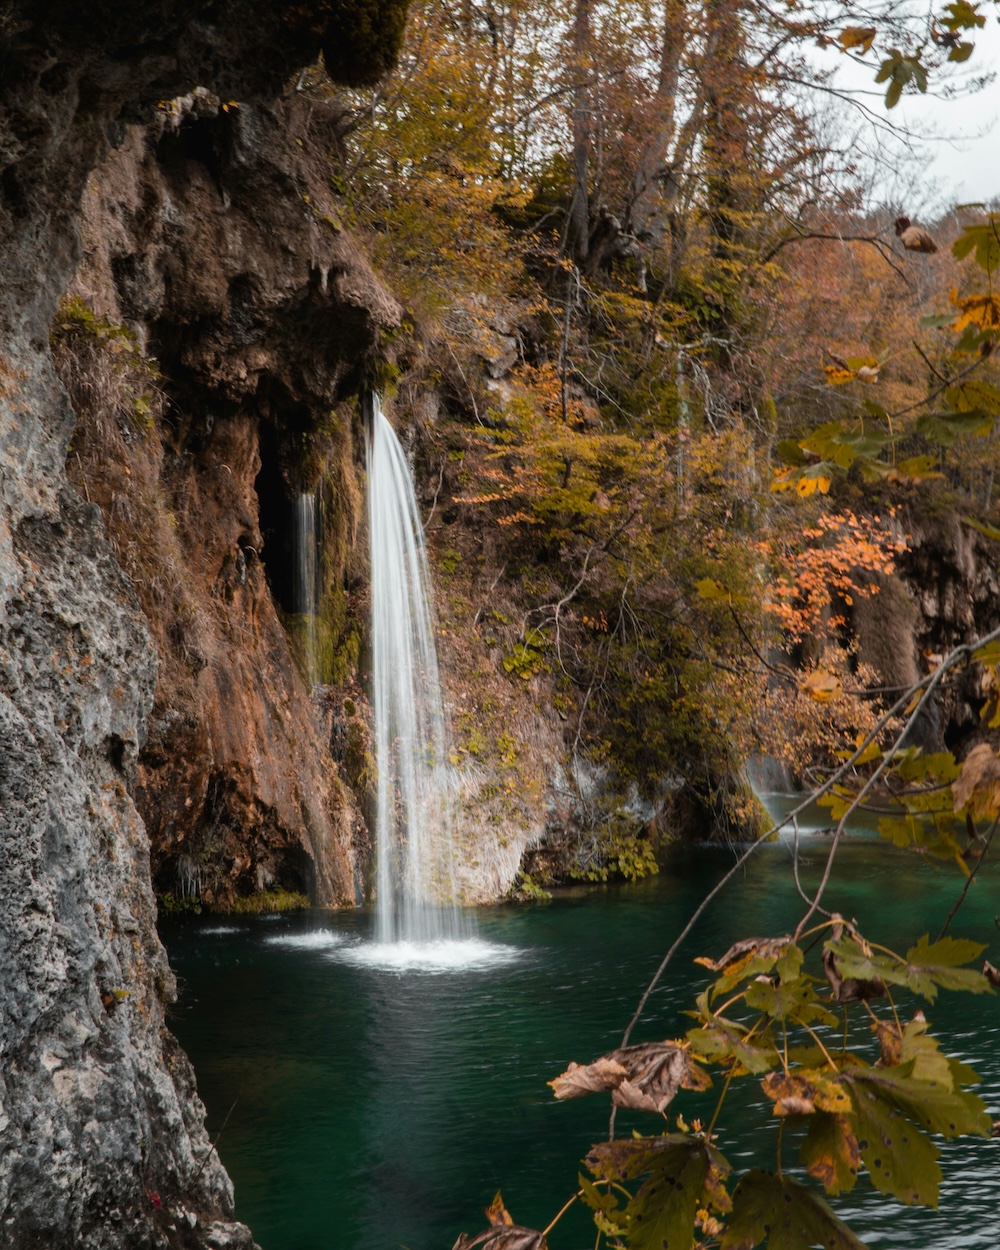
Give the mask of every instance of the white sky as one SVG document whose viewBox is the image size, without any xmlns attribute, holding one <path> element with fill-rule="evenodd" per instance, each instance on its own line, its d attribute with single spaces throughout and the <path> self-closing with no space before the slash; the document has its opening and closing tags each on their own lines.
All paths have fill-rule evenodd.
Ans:
<svg viewBox="0 0 1000 1250">
<path fill-rule="evenodd" d="M 930 215 L 933 210 L 971 201 L 987 201 L 1000 196 L 1000 27 L 991 5 L 985 28 L 975 32 L 975 52 L 961 70 L 966 79 L 994 73 L 994 81 L 980 91 L 948 98 L 947 88 L 932 77 L 927 95 L 905 92 L 899 104 L 888 113 L 877 95 L 863 95 L 864 103 L 893 123 L 912 130 L 925 139 L 920 146 L 927 162 L 917 166 L 918 210 Z M 885 91 L 873 81 L 881 58 L 875 48 L 864 58 L 869 72 L 842 58 L 837 82 L 868 93 Z"/>
</svg>

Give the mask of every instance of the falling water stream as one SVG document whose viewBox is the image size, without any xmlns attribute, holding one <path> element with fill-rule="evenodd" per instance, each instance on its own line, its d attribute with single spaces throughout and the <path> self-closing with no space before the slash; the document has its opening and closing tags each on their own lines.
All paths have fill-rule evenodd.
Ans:
<svg viewBox="0 0 1000 1250">
<path fill-rule="evenodd" d="M 301 622 L 301 641 L 304 676 L 310 687 L 319 682 L 317 636 L 318 588 L 317 583 L 317 555 L 319 546 L 317 492 L 301 492 L 295 500 L 293 562 L 293 612 Z"/>
<path fill-rule="evenodd" d="M 410 470 L 401 446 L 375 395 L 371 396 L 367 444 L 368 508 L 371 562 L 372 684 L 377 764 L 376 875 L 376 939 L 380 945 L 396 944 L 404 955 L 407 947 L 471 937 L 456 908 L 452 841 L 448 802 L 450 771 L 446 726 L 439 678 L 426 551 Z"/>
</svg>

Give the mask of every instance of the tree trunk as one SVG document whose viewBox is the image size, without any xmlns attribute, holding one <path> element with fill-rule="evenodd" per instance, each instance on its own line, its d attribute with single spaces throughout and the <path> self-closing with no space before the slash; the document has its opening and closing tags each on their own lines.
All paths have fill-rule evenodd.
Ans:
<svg viewBox="0 0 1000 1250">
<path fill-rule="evenodd" d="M 573 59 L 572 70 L 574 77 L 573 104 L 573 159 L 574 183 L 569 215 L 569 241 L 575 261 L 581 265 L 586 262 L 589 251 L 589 202 L 588 179 L 591 144 L 592 119 L 590 81 L 592 70 L 591 48 L 592 44 L 591 0 L 576 0 L 573 34 Z"/>
</svg>

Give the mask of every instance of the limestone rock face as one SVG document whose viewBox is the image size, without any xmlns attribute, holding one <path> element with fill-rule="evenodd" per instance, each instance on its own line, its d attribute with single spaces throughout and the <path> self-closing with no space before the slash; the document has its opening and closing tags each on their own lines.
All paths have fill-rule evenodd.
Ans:
<svg viewBox="0 0 1000 1250">
<path fill-rule="evenodd" d="M 323 741 L 274 604 L 286 557 L 261 530 L 288 529 L 290 499 L 314 483 L 315 447 L 332 445 L 332 409 L 341 393 L 357 385 L 359 362 L 398 315 L 397 307 L 336 221 L 322 140 L 337 118 L 322 102 L 293 98 L 273 106 L 229 105 L 202 90 L 167 106 L 153 125 L 132 127 L 87 183 L 81 224 L 84 258 L 70 288 L 69 312 L 56 318 L 56 360 L 80 414 L 68 463 L 71 480 L 86 497 L 100 503 L 117 556 L 133 581 L 160 655 L 160 670 L 147 744 L 140 755 L 137 799 L 151 839 L 157 887 L 217 905 L 270 886 L 311 891 L 320 903 L 354 901 L 354 874 L 348 847 L 357 815 Z M 351 461 L 351 421 L 342 415 L 338 455 Z M 137 338 L 108 343 L 120 325 Z M 155 361 L 155 377 L 141 377 L 141 360 Z M 132 358 L 132 377 L 118 362 L 122 354 Z"/>
<path fill-rule="evenodd" d="M 0 9 L 0 548 L 0 1242 L 13 1249 L 252 1246 L 250 1232 L 233 1220 L 232 1187 L 209 1143 L 189 1064 L 164 1026 L 164 1005 L 174 994 L 172 978 L 156 934 L 147 835 L 132 798 L 156 677 L 155 651 L 132 582 L 123 575 L 98 506 L 71 486 L 64 468 L 77 420 L 49 355 L 49 324 L 81 261 L 77 222 L 88 176 L 163 101 L 200 87 L 243 101 L 274 99 L 294 69 L 314 58 L 327 33 L 330 1 L 286 6 L 252 0 L 80 4 L 9 0 Z M 276 356 L 316 324 L 310 312 L 333 283 L 340 304 L 356 309 L 350 349 L 354 356 L 379 323 L 372 297 L 352 298 L 356 273 L 347 262 L 313 274 L 304 251 L 280 276 L 261 273 L 262 303 L 286 310 L 263 335 L 243 322 L 231 287 L 243 230 L 276 231 L 260 206 L 244 211 L 239 230 L 223 229 L 224 204 L 180 227 L 181 184 L 164 180 L 164 195 L 135 217 L 160 237 L 163 302 L 174 310 L 175 360 L 187 360 L 193 380 L 207 370 L 220 379 L 220 429 L 262 354 Z M 209 473 L 205 507 L 229 518 L 223 533 L 193 550 L 203 578 L 215 578 L 208 555 L 229 542 L 238 599 L 240 536 L 255 537 L 246 486 L 256 453 L 250 441 L 222 434 L 210 454 L 234 458 L 232 492 L 224 496 Z M 344 366 L 324 359 L 309 377 L 299 351 L 283 384 L 332 399 Z M 154 315 L 158 289 L 119 252 L 118 288 Z M 228 318 L 230 342 L 241 325 L 247 355 L 235 361 L 217 338 L 195 334 L 206 300 L 208 329 Z M 219 713 L 192 729 L 231 738 L 215 757 L 246 754 L 248 744 Z M 255 134 L 242 143 L 245 196 L 253 193 Z M 266 109 L 240 125 L 267 127 Z M 211 679 L 222 693 L 227 676 L 218 668 Z M 197 473 L 182 488 L 195 494 Z M 193 399 L 183 419 L 195 421 Z"/>
</svg>

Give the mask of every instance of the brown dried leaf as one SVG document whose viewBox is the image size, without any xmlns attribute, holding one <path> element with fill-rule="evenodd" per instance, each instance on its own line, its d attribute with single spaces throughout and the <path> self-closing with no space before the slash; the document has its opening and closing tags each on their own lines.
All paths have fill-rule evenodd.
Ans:
<svg viewBox="0 0 1000 1250">
<path fill-rule="evenodd" d="M 819 1113 L 813 1117 L 808 1133 L 801 1147 L 802 1158 L 810 1175 L 820 1181 L 828 1193 L 835 1194 L 852 1189 L 861 1166 L 861 1156 L 858 1142 L 848 1116 Z"/>
<path fill-rule="evenodd" d="M 471 1250 L 475 1247 L 480 1247 L 484 1250 L 547 1250 L 547 1244 L 543 1234 L 538 1231 L 515 1225 L 503 1202 L 501 1192 L 498 1191 L 485 1213 L 490 1226 L 486 1231 L 474 1237 L 462 1232 L 452 1250 Z"/>
<path fill-rule="evenodd" d="M 845 1003 L 853 1001 L 864 1001 L 885 995 L 887 991 L 884 982 L 878 977 L 867 979 L 842 977 L 834 952 L 825 949 L 822 958 L 824 973 L 832 989 L 834 1000 L 839 1003 Z M 831 939 L 836 942 L 843 936 L 845 926 L 839 913 L 833 913 L 832 919 L 836 921 L 831 930 Z"/>
<path fill-rule="evenodd" d="M 817 1109 L 833 1113 L 845 1113 L 851 1110 L 850 1096 L 837 1079 L 820 1072 L 810 1072 L 808 1076 L 800 1073 L 784 1074 L 778 1070 L 767 1075 L 761 1083 L 766 1096 L 775 1103 L 774 1115 L 811 1115 Z"/>
<path fill-rule="evenodd" d="M 710 1078 L 693 1060 L 687 1048 L 673 1042 L 641 1044 L 617 1049 L 588 1065 L 571 1064 L 566 1072 L 550 1082 L 558 1099 L 577 1097 L 586 1093 L 610 1089 L 615 1106 L 662 1112 L 680 1088 L 698 1091 L 710 1087 Z"/>
<path fill-rule="evenodd" d="M 485 1212 L 489 1225 L 494 1226 L 513 1226 L 513 1220 L 503 1203 L 501 1191 L 497 1191 L 493 1200 Z"/>
<path fill-rule="evenodd" d="M 968 807 L 974 817 L 992 816 L 1000 805 L 1000 758 L 989 744 L 982 743 L 971 750 L 962 766 L 962 771 L 952 786 L 955 812 Z"/>
<path fill-rule="evenodd" d="M 896 1066 L 901 1062 L 902 1033 L 900 1027 L 893 1021 L 877 1020 L 871 1026 L 871 1031 L 877 1035 L 881 1053 L 880 1066 Z"/>
<path fill-rule="evenodd" d="M 788 935 L 776 938 L 749 938 L 738 941 L 718 960 L 712 960 L 706 957 L 697 957 L 694 962 L 716 972 L 722 972 L 749 955 L 755 955 L 767 958 L 776 955 L 792 942 L 792 938 Z"/>
<path fill-rule="evenodd" d="M 991 984 L 995 986 L 1000 986 L 1000 970 L 988 961 L 984 961 L 982 971 L 984 975 Z"/>
<path fill-rule="evenodd" d="M 463 1232 L 454 1244 L 453 1250 L 472 1250 L 476 1247 L 486 1250 L 548 1250 L 547 1241 L 541 1232 L 516 1225 L 502 1225 L 489 1229 L 473 1238 Z"/>
<path fill-rule="evenodd" d="M 563 1100 L 582 1096 L 588 1093 L 616 1088 L 628 1074 L 627 1069 L 617 1062 L 605 1056 L 587 1065 L 581 1065 L 571 1062 L 565 1072 L 549 1083 L 553 1090 L 557 1099 Z"/>
</svg>

